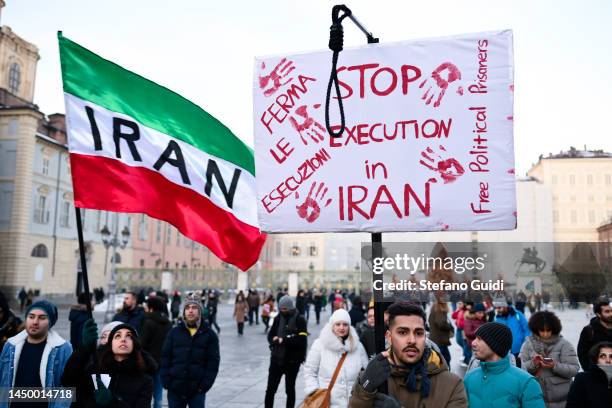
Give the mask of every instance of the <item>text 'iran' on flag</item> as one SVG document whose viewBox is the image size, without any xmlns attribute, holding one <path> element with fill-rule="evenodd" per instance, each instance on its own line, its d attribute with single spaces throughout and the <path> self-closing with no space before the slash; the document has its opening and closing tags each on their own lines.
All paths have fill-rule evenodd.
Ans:
<svg viewBox="0 0 612 408">
<path fill-rule="evenodd" d="M 220 122 L 201 108 L 172 91 L 104 59 L 66 38 L 59 31 L 58 36 L 66 108 L 67 128 L 75 203 L 77 207 L 120 212 L 146 213 L 152 217 L 169 222 L 187 237 L 204 245 L 222 260 L 245 270 L 256 262 L 266 237 L 260 232 L 257 221 L 255 176 L 253 151 Z"/>
</svg>

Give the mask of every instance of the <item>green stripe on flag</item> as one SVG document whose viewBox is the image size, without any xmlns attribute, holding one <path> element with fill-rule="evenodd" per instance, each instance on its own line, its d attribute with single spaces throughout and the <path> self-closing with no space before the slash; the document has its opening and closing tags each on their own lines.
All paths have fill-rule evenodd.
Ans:
<svg viewBox="0 0 612 408">
<path fill-rule="evenodd" d="M 58 31 L 64 92 L 92 102 L 109 110 L 127 115 L 144 125 L 188 143 L 210 154 L 233 163 L 254 175 L 255 171 L 253 151 L 237 137 L 223 124 L 198 106 L 172 91 L 121 67 L 97 55 L 65 37 Z"/>
</svg>

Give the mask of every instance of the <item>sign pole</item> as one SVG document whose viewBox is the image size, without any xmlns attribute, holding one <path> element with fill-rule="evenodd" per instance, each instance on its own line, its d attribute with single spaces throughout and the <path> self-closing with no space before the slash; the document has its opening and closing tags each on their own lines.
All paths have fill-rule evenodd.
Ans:
<svg viewBox="0 0 612 408">
<path fill-rule="evenodd" d="M 379 353 L 385 350 L 385 334 L 384 313 L 385 309 L 383 301 L 383 294 L 382 285 L 383 278 L 382 274 L 377 274 L 372 271 L 373 292 L 374 304 L 375 328 L 375 343 L 376 353 Z M 372 266 L 374 263 L 374 259 L 382 257 L 382 233 L 371 233 L 372 253 Z M 375 283 L 379 281 L 381 284 L 377 285 Z"/>
</svg>

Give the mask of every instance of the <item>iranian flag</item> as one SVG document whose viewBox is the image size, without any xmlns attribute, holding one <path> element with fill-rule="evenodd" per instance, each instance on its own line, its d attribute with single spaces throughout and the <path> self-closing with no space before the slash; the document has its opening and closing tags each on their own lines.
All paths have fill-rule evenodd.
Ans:
<svg viewBox="0 0 612 408">
<path fill-rule="evenodd" d="M 256 262 L 265 240 L 258 227 L 254 162 L 253 151 L 220 122 L 201 108 L 170 90 L 106 60 L 62 36 L 61 31 L 58 35 L 66 109 L 67 127 L 75 207 L 122 212 L 145 213 L 154 218 L 169 222 L 186 236 L 206 246 L 222 260 L 245 270 Z"/>
</svg>

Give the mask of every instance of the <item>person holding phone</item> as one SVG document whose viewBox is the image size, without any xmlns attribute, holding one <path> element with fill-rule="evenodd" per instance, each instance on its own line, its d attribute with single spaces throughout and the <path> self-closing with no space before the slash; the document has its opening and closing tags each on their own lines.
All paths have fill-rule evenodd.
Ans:
<svg viewBox="0 0 612 408">
<path fill-rule="evenodd" d="M 573 378 L 580 369 L 580 365 L 574 347 L 560 335 L 562 327 L 560 320 L 553 312 L 547 311 L 533 313 L 529 320 L 529 328 L 532 334 L 526 340 L 521 348 L 520 357 L 523 363 L 522 368 L 537 378 L 543 391 L 545 403 L 548 408 L 561 408 L 565 407 L 567 397 Z"/>
</svg>

